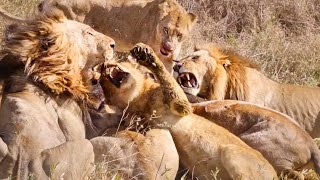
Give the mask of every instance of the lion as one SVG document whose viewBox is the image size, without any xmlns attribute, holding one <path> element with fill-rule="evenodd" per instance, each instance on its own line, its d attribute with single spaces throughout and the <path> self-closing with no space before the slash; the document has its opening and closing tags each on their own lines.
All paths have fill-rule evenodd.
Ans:
<svg viewBox="0 0 320 180">
<path fill-rule="evenodd" d="M 133 117 L 140 117 L 143 124 L 150 123 L 151 128 L 157 128 L 168 129 L 172 136 L 178 151 L 180 161 L 184 167 L 188 168 L 191 174 L 200 179 L 210 179 L 210 174 L 218 168 L 219 169 L 218 178 L 225 179 L 272 179 L 277 176 L 275 171 L 266 159 L 258 152 L 247 145 L 237 137 L 232 134 L 225 129 L 203 118 L 192 113 L 191 105 L 182 90 L 151 48 L 143 44 L 137 44 L 131 51 L 131 56 L 136 59 L 139 63 L 147 67 L 156 77 L 157 81 L 143 73 L 138 66 L 130 61 L 114 62 L 107 62 L 103 64 L 101 75 L 100 82 L 105 94 L 106 105 L 115 106 L 124 112 L 123 117 L 130 119 Z"/>
<path fill-rule="evenodd" d="M 129 179 L 133 178 L 140 179 L 174 179 L 177 173 L 179 165 L 179 157 L 169 130 L 159 129 L 152 129 L 144 135 L 137 132 L 129 131 L 121 131 L 111 137 L 104 137 L 102 136 L 94 138 L 90 140 L 93 145 L 95 154 L 95 161 L 98 162 L 107 163 L 108 169 L 112 174 L 114 170 L 122 179 Z"/>
<path fill-rule="evenodd" d="M 92 144 L 86 138 L 84 121 L 87 113 L 83 107 L 90 103 L 89 93 L 91 89 L 88 85 L 90 77 L 86 77 L 89 71 L 96 65 L 112 58 L 114 49 L 114 40 L 94 30 L 87 25 L 67 19 L 61 11 L 52 9 L 41 15 L 22 24 L 17 25 L 4 37 L 2 54 L 6 54 L 0 61 L 1 68 L 0 77 L 4 81 L 0 112 L 0 179 L 5 179 L 9 177 L 15 177 L 26 180 L 29 175 L 33 174 L 40 179 L 57 178 L 64 174 L 64 178 L 82 179 L 89 173 L 94 161 L 94 153 Z M 56 166 L 57 174 L 52 171 L 52 166 Z"/>
<path fill-rule="evenodd" d="M 221 100 L 226 99 L 246 101 L 256 104 L 263 105 L 286 114 L 293 118 L 305 130 L 314 138 L 320 137 L 320 89 L 316 87 L 310 87 L 278 83 L 266 77 L 259 71 L 258 66 L 241 56 L 230 50 L 220 48 L 211 44 L 206 46 L 196 48 L 192 54 L 180 60 L 174 67 L 174 76 L 184 91 L 186 93 L 202 97 L 209 100 Z"/>
<path fill-rule="evenodd" d="M 155 51 L 157 55 L 164 63 L 168 71 L 172 72 L 173 60 L 177 59 L 179 53 L 183 42 L 189 34 L 195 23 L 197 18 L 193 13 L 187 13 L 185 9 L 175 0 L 142 0 L 138 1 L 116 0 L 45 0 L 39 4 L 39 12 L 45 12 L 53 6 L 63 10 L 66 15 L 70 18 L 88 24 L 96 30 L 113 38 L 117 43 L 116 51 L 128 51 L 137 43 L 141 42 L 150 45 Z"/>
<path fill-rule="evenodd" d="M 320 151 L 310 136 L 303 130 L 299 126 L 296 121 L 286 115 L 266 107 L 257 105 L 250 103 L 241 101 L 229 100 L 216 100 L 192 104 L 193 109 L 193 113 L 203 117 L 225 128 L 238 137 L 251 147 L 261 152 L 266 159 L 270 162 L 279 175 L 282 172 L 286 172 L 297 177 L 302 180 L 304 179 L 303 175 L 295 170 L 300 169 L 307 166 L 309 162 L 313 162 L 318 173 L 320 172 Z"/>
</svg>

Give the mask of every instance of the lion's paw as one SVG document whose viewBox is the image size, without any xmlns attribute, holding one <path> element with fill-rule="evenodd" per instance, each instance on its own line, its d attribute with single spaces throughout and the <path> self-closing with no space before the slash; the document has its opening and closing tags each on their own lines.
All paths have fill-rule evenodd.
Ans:
<svg viewBox="0 0 320 180">
<path fill-rule="evenodd" d="M 148 67 L 156 68 L 159 66 L 159 62 L 157 62 L 157 59 L 155 54 L 153 50 L 150 46 L 147 45 L 142 43 L 138 43 L 130 52 L 132 56 L 136 59 L 137 59 L 137 62 L 142 65 Z"/>
</svg>

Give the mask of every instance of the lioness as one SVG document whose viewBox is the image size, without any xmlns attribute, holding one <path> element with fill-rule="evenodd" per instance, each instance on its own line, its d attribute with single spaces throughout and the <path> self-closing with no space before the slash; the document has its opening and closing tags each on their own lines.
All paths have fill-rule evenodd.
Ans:
<svg viewBox="0 0 320 180">
<path fill-rule="evenodd" d="M 155 82 L 152 78 L 148 78 L 136 68 L 137 64 L 133 64 L 129 62 L 113 63 L 106 63 L 102 70 L 102 75 L 100 81 L 105 94 L 107 104 L 116 106 L 124 112 L 124 116 L 129 119 L 133 116 L 140 116 L 142 120 L 150 120 L 151 125 L 164 128 L 168 128 L 176 145 L 181 163 L 190 170 L 191 174 L 200 179 L 210 179 L 210 174 L 218 168 L 219 169 L 218 178 L 227 179 L 237 179 L 241 178 L 246 179 L 273 179 L 276 175 L 274 169 L 260 153 L 251 148 L 235 136 L 223 128 L 203 118 L 192 113 L 191 106 L 182 90 L 158 58 L 151 48 L 143 44 L 138 44 L 130 53 L 137 61 L 150 69 L 155 75 L 160 84 Z"/>
<path fill-rule="evenodd" d="M 198 115 L 203 117 L 225 128 L 238 137 L 251 147 L 261 152 L 264 156 L 273 166 L 278 173 L 285 171 L 297 176 L 300 179 L 304 179 L 302 174 L 294 170 L 306 165 L 308 162 L 313 161 L 318 173 L 320 172 L 320 151 L 309 135 L 298 126 L 297 122 L 288 116 L 272 109 L 242 101 L 226 100 L 218 100 L 193 104 L 193 112 Z"/>
<path fill-rule="evenodd" d="M 309 87 L 285 84 L 280 84 L 269 79 L 258 70 L 256 65 L 232 51 L 219 48 L 213 45 L 196 48 L 195 52 L 188 56 L 181 59 L 174 68 L 174 76 L 184 91 L 186 93 L 199 96 L 211 100 L 231 99 L 251 102 L 257 104 L 263 105 L 286 114 L 298 122 L 300 126 L 308 132 L 313 138 L 320 137 L 320 89 L 316 87 Z"/>
<path fill-rule="evenodd" d="M 99 172 L 99 167 L 95 173 L 96 174 L 101 173 L 101 177 L 105 177 L 108 173 L 115 174 L 117 173 L 121 179 L 151 179 L 155 180 L 166 179 L 174 179 L 178 170 L 179 162 L 179 157 L 169 130 L 159 129 L 152 129 L 144 135 L 136 132 L 128 131 L 122 131 L 111 137 L 106 137 L 102 136 L 91 139 L 90 142 L 93 144 L 95 157 L 95 162 L 100 162 L 98 166 L 107 166 L 107 172 L 103 168 Z M 98 180 L 100 176 L 96 175 Z"/>
<path fill-rule="evenodd" d="M 0 112 L 0 179 L 6 179 L 11 176 L 20 179 L 25 179 L 32 174 L 41 179 L 55 179 L 63 177 L 69 179 L 82 179 L 91 171 L 94 155 L 92 144 L 85 137 L 85 126 L 83 122 L 85 112 L 82 107 L 88 103 L 88 81 L 83 78 L 95 65 L 113 57 L 114 40 L 94 30 L 87 25 L 75 21 L 67 20 L 61 11 L 52 9 L 34 19 L 18 25 L 4 38 L 3 54 L 8 54 L 0 60 L 0 77 L 5 80 Z M 55 166 L 54 173 L 51 167 Z"/>
<path fill-rule="evenodd" d="M 187 37 L 189 33 L 196 21 L 196 16 L 191 13 L 187 13 L 185 9 L 174 0 L 142 0 L 138 1 L 118 0 L 45 0 L 39 4 L 39 11 L 41 12 L 45 11 L 53 6 L 62 9 L 68 17 L 88 24 L 96 30 L 105 34 L 113 38 L 117 43 L 116 51 L 122 51 L 129 50 L 134 44 L 141 42 L 145 43 L 151 46 L 170 72 L 172 71 L 173 62 L 172 60 L 176 59 L 180 51 L 183 40 Z"/>
</svg>

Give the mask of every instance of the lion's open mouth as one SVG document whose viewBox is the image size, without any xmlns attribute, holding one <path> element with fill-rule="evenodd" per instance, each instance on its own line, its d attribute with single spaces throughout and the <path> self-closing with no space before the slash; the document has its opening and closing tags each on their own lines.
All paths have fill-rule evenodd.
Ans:
<svg viewBox="0 0 320 180">
<path fill-rule="evenodd" d="M 180 85 L 181 86 L 185 88 L 198 88 L 199 86 L 198 82 L 194 74 L 192 73 L 182 73 L 178 76 L 177 80 Z"/>
<path fill-rule="evenodd" d="M 109 79 L 116 87 L 120 88 L 121 84 L 126 80 L 129 74 L 129 73 L 126 72 L 121 69 L 120 67 L 116 66 L 112 66 L 107 68 L 107 76 Z"/>
<path fill-rule="evenodd" d="M 170 53 L 166 51 L 161 48 L 160 50 L 161 54 L 165 56 L 169 56 Z"/>
</svg>

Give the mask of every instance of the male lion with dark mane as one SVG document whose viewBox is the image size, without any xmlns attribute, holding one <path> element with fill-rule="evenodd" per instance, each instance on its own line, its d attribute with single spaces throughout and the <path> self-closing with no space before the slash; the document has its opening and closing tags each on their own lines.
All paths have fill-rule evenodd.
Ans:
<svg viewBox="0 0 320 180">
<path fill-rule="evenodd" d="M 91 103 L 88 95 L 91 90 L 89 85 L 92 74 L 92 69 L 95 65 L 113 57 L 114 40 L 102 34 L 95 31 L 87 25 L 75 21 L 67 20 L 61 11 L 52 9 L 34 19 L 30 19 L 23 24 L 14 26 L 4 39 L 4 48 L 2 52 L 5 56 L 0 60 L 0 68 L 1 80 L 5 80 L 0 112 L 0 179 L 14 177 L 25 179 L 30 175 L 34 175 L 37 179 L 57 179 L 63 177 L 69 179 L 82 179 L 89 173 L 94 159 L 92 143 L 85 139 L 85 126 L 82 120 L 86 119 L 86 111 L 82 108 Z"/>
<path fill-rule="evenodd" d="M 182 59 L 174 66 L 174 76 L 184 91 L 186 93 L 202 97 L 209 100 L 217 100 L 228 99 L 246 101 L 257 104 L 263 105 L 286 114 L 296 120 L 300 126 L 310 134 L 313 138 L 320 137 L 320 89 L 317 87 L 310 87 L 277 83 L 266 77 L 258 70 L 256 65 L 243 57 L 231 51 L 217 47 L 211 44 L 203 47 L 196 48 L 195 52 L 188 56 Z"/>
<path fill-rule="evenodd" d="M 196 16 L 191 13 L 187 13 L 183 7 L 174 0 L 141 0 L 137 1 L 121 0 L 45 0 L 39 4 L 39 12 L 45 12 L 53 6 L 63 10 L 66 15 L 70 18 L 88 24 L 96 30 L 105 34 L 113 38 L 117 43 L 116 51 L 125 51 L 129 50 L 137 43 L 141 42 L 151 46 L 159 57 L 164 63 L 168 71 L 172 71 L 173 62 L 177 57 L 180 51 L 182 43 L 188 35 L 196 21 Z"/>
<path fill-rule="evenodd" d="M 125 113 L 126 121 L 134 117 L 141 117 L 141 123 L 145 125 L 149 122 L 152 128 L 156 128 L 168 129 L 172 136 L 179 154 L 179 159 L 182 165 L 190 170 L 190 174 L 199 179 L 212 179 L 212 174 L 218 167 L 219 171 L 217 177 L 223 179 L 273 179 L 276 175 L 274 169 L 264 157 L 258 152 L 247 145 L 238 138 L 223 128 L 203 118 L 192 113 L 191 105 L 182 90 L 151 48 L 143 44 L 137 44 L 131 51 L 131 56 L 137 60 L 139 64 L 126 61 L 120 62 L 106 62 L 102 69 L 102 74 L 100 81 L 103 89 L 105 93 L 106 103 L 111 106 L 115 106 Z M 155 75 L 156 80 L 150 76 L 146 76 L 145 71 L 140 70 L 139 63 L 147 68 Z"/>
</svg>

